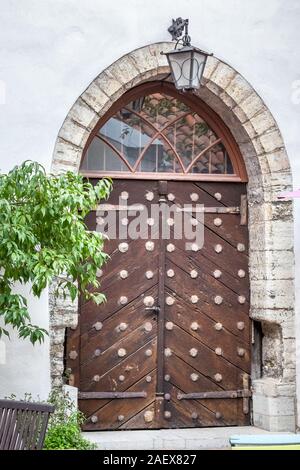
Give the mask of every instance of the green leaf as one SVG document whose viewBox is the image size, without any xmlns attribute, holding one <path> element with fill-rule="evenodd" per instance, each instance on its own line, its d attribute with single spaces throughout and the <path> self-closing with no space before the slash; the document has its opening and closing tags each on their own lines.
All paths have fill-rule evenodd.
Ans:
<svg viewBox="0 0 300 470">
<path fill-rule="evenodd" d="M 18 331 L 20 338 L 30 340 L 32 344 L 43 342 L 46 331 L 36 325 L 32 325 L 25 298 L 12 292 L 12 287 L 16 281 L 23 283 L 31 283 L 33 296 L 39 297 L 47 285 L 57 276 L 60 280 L 60 293 L 64 298 L 68 293 L 73 301 L 79 293 L 99 304 L 106 298 L 98 291 L 99 287 L 96 272 L 109 257 L 103 252 L 104 244 L 103 238 L 100 234 L 87 232 L 84 217 L 103 199 L 107 199 L 112 187 L 112 180 L 102 179 L 94 186 L 79 175 L 69 172 L 63 175 L 47 175 L 44 168 L 38 162 L 26 161 L 19 166 L 14 167 L 8 174 L 0 174 L 0 320 Z M 8 335 L 7 330 L 0 325 L 0 335 Z"/>
</svg>

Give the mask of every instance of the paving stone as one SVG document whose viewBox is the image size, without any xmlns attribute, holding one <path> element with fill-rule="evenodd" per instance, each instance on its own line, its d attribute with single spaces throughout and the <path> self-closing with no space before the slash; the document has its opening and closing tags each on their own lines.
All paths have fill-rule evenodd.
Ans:
<svg viewBox="0 0 300 470">
<path fill-rule="evenodd" d="M 270 432 L 251 426 L 243 427 L 208 428 L 188 429 L 151 430 L 135 431 L 113 431 L 87 432 L 83 433 L 84 437 L 96 444 L 99 450 L 136 450 L 140 449 L 147 450 L 178 450 L 187 449 L 192 450 L 203 449 L 223 449 L 230 448 L 229 442 L 230 436 L 238 434 L 247 435 L 264 434 L 268 435 Z"/>
</svg>

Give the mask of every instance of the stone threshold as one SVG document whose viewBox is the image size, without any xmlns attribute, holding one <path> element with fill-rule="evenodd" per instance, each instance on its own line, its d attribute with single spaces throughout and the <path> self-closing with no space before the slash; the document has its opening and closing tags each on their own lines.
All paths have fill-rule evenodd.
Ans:
<svg viewBox="0 0 300 470">
<path fill-rule="evenodd" d="M 229 438 L 234 435 L 281 434 L 286 433 L 272 433 L 253 426 L 247 426 L 243 427 L 229 427 L 207 428 L 179 429 L 147 430 L 127 431 L 129 430 L 115 431 L 103 431 L 83 432 L 83 436 L 92 442 L 96 444 L 99 450 L 189 450 L 230 449 Z"/>
</svg>

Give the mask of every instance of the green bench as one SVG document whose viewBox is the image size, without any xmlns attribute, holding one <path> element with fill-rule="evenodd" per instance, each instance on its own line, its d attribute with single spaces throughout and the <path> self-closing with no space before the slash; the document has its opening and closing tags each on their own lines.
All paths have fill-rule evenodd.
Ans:
<svg viewBox="0 0 300 470">
<path fill-rule="evenodd" d="M 230 438 L 230 442 L 232 450 L 300 450 L 300 435 L 294 434 L 264 434 L 260 435 L 235 435 Z"/>
</svg>

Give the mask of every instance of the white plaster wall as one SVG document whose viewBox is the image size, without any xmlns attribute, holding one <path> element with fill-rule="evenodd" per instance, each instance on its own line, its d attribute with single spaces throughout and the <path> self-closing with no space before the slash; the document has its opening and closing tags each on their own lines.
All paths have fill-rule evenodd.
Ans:
<svg viewBox="0 0 300 470">
<path fill-rule="evenodd" d="M 236 68 L 252 85 L 266 102 L 276 119 L 283 134 L 293 170 L 295 187 L 300 187 L 300 160 L 298 153 L 300 146 L 299 120 L 300 116 L 300 63 L 299 49 L 300 39 L 300 0 L 190 0 L 115 0 L 111 2 L 100 0 L 0 0 L 0 169 L 5 170 L 27 158 L 38 160 L 49 169 L 55 140 L 61 125 L 69 109 L 76 99 L 101 70 L 127 52 L 147 44 L 170 39 L 166 31 L 172 17 L 190 17 L 192 42 L 197 46 L 210 51 Z M 49 368 L 46 353 L 39 354 L 29 345 L 18 345 L 14 343 L 9 346 L 16 354 L 21 347 L 23 358 L 40 370 Z M 9 364 L 1 368 L 0 381 L 14 381 L 15 390 L 23 389 L 23 380 L 17 367 L 14 375 Z M 296 205 L 296 264 L 297 283 L 296 292 L 300 292 L 300 245 L 297 241 L 300 225 L 300 200 Z M 46 294 L 39 302 L 33 302 L 32 310 L 38 312 L 43 321 L 47 311 Z M 28 386 L 35 390 L 39 388 L 38 382 L 31 380 L 27 369 Z M 298 294 L 297 309 L 299 319 L 300 298 Z M 300 339 L 300 324 L 298 320 L 298 330 Z M 16 355 L 14 363 L 21 359 Z"/>
<path fill-rule="evenodd" d="M 46 399 L 49 393 L 50 389 L 49 358 L 49 340 L 46 336 L 45 343 L 33 346 L 29 341 L 25 342 L 19 339 L 16 332 L 9 328 L 10 336 L 10 341 L 5 335 L 0 341 L 0 398 L 8 397 L 14 394 L 19 398 L 23 400 L 25 393 L 31 393 L 35 399 Z M 45 290 L 39 303 L 31 296 L 29 287 L 20 286 L 16 286 L 16 290 L 23 294 L 28 300 L 28 305 L 31 316 L 32 323 L 37 324 L 45 329 L 49 329 L 49 319 L 47 310 L 48 294 Z"/>
</svg>

